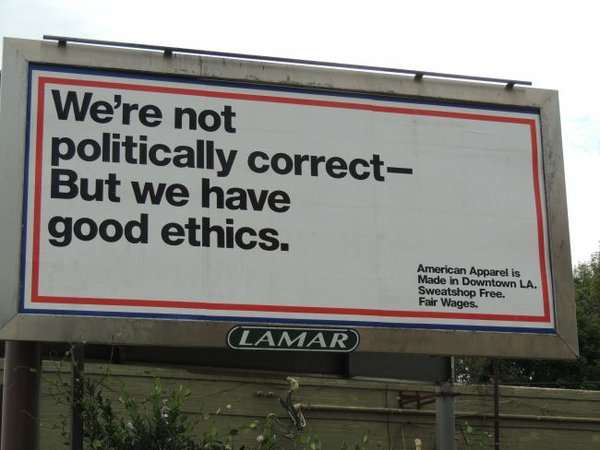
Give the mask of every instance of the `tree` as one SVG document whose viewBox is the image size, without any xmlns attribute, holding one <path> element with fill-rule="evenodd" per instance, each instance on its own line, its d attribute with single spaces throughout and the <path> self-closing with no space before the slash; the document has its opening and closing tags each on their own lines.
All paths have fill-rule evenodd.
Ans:
<svg viewBox="0 0 600 450">
<path fill-rule="evenodd" d="M 589 262 L 578 265 L 574 271 L 574 282 L 580 355 L 575 361 L 531 360 L 513 360 L 507 359 L 501 361 L 501 379 L 503 384 L 518 384 L 579 389 L 600 389 L 600 251 L 592 254 Z M 457 377 L 459 381 L 476 383 L 481 382 L 490 382 L 492 378 L 491 360 L 487 358 L 475 358 L 469 357 L 456 359 Z"/>
</svg>

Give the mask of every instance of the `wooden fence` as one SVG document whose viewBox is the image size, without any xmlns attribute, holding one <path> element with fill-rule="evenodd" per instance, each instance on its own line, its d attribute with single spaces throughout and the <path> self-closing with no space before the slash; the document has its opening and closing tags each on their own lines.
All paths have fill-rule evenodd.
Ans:
<svg viewBox="0 0 600 450">
<path fill-rule="evenodd" d="M 350 445 L 367 438 L 367 448 L 414 450 L 416 439 L 422 443 L 422 450 L 435 449 L 435 404 L 427 402 L 435 391 L 435 385 L 402 381 L 330 377 L 201 368 L 189 366 L 108 365 L 86 363 L 86 376 L 102 377 L 109 371 L 107 382 L 111 389 L 110 395 L 118 396 L 121 385 L 135 398 L 144 399 L 151 390 L 155 379 L 159 378 L 166 391 L 184 385 L 192 391 L 185 404 L 185 411 L 199 422 L 198 431 L 216 426 L 225 431 L 234 427 L 243 427 L 272 413 L 279 417 L 278 431 L 283 434 L 292 432 L 291 422 L 279 399 L 285 397 L 289 387 L 287 376 L 295 377 L 300 386 L 291 400 L 301 404 L 306 421 L 305 432 L 320 438 L 324 450 L 339 450 L 343 441 Z M 556 450 L 600 449 L 600 392 L 500 386 L 501 448 L 513 450 Z M 455 385 L 456 443 L 458 449 L 493 449 L 493 408 L 492 387 L 481 385 Z M 55 363 L 44 362 L 41 410 L 41 428 L 42 450 L 65 449 L 60 431 L 61 421 L 67 418 L 67 409 L 57 401 L 54 385 L 59 372 L 65 382 L 69 380 L 69 374 Z M 245 439 L 256 439 L 261 427 L 245 432 Z M 287 449 L 299 448 L 297 439 L 285 439 Z M 207 419 L 204 413 L 217 413 Z"/>
</svg>

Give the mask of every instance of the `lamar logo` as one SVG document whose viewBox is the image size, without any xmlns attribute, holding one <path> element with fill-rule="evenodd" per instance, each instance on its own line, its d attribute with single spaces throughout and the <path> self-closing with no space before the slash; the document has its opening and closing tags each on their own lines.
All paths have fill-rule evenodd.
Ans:
<svg viewBox="0 0 600 450">
<path fill-rule="evenodd" d="M 340 329 L 328 328 L 324 329 L 306 328 L 270 327 L 250 326 L 236 326 L 228 332 L 227 340 L 228 346 L 234 349 L 261 350 L 313 351 L 330 352 L 350 352 L 357 348 L 359 341 L 359 335 L 354 329 Z"/>
</svg>

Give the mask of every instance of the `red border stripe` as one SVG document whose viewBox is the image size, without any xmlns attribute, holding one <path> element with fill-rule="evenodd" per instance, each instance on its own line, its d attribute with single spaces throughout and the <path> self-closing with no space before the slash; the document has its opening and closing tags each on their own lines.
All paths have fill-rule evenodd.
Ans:
<svg viewBox="0 0 600 450">
<path fill-rule="evenodd" d="M 404 311 L 352 308 L 315 307 L 311 306 L 289 306 L 248 304 L 218 303 L 187 301 L 169 300 L 112 299 L 104 299 L 80 297 L 67 298 L 63 297 L 40 296 L 37 301 L 41 303 L 77 304 L 121 306 L 153 307 L 181 309 L 197 309 L 231 311 L 265 312 L 305 313 L 328 314 L 357 315 L 388 317 L 398 317 L 468 319 L 513 321 L 544 322 L 545 318 L 541 316 L 511 315 L 495 315 L 470 313 L 466 314 L 445 312 Z"/>
<path fill-rule="evenodd" d="M 48 77 L 40 77 L 40 82 L 44 84 L 50 84 L 80 86 L 162 93 L 181 95 L 241 100 L 250 101 L 325 107 L 403 114 L 476 120 L 522 124 L 529 124 L 531 119 L 456 112 L 428 110 L 377 105 L 361 103 L 297 98 L 252 94 L 235 93 L 186 88 L 163 87 L 116 82 L 108 82 Z"/>
<path fill-rule="evenodd" d="M 36 184 L 34 192 L 34 221 L 33 244 L 32 267 L 32 302 L 39 296 L 39 263 L 40 241 L 41 200 L 41 187 L 43 158 L 43 143 L 44 117 L 45 97 L 44 95 L 45 83 L 40 82 L 38 86 L 38 102 L 36 126 L 37 139 L 36 140 L 36 153 L 35 157 L 36 161 L 35 176 Z"/>
<path fill-rule="evenodd" d="M 532 153 L 533 177 L 533 183 L 537 223 L 538 247 L 540 270 L 540 274 L 542 281 L 542 289 L 544 312 L 543 318 L 550 321 L 549 295 L 547 283 L 546 255 L 544 242 L 544 232 L 543 213 L 540 189 L 539 176 L 539 168 L 538 153 L 534 150 L 538 148 L 537 134 L 535 123 L 530 125 L 530 130 L 533 150 Z"/>
<path fill-rule="evenodd" d="M 31 302 L 36 303 L 75 304 L 211 310 L 327 314 L 391 317 L 435 318 L 531 322 L 550 322 L 549 294 L 546 263 L 543 211 L 540 186 L 537 129 L 535 120 L 522 118 L 398 107 L 361 103 L 226 92 L 187 88 L 164 87 L 127 83 L 84 80 L 41 76 L 38 80 L 35 186 L 34 195 L 34 209 Z M 538 246 L 544 312 L 542 316 L 466 313 L 340 308 L 219 303 L 169 300 L 111 299 L 74 297 L 56 297 L 39 295 L 39 271 L 41 198 L 45 88 L 48 84 L 93 87 L 194 96 L 310 106 L 359 110 L 389 113 L 520 124 L 530 126 L 532 154 L 533 183 L 537 224 Z"/>
</svg>

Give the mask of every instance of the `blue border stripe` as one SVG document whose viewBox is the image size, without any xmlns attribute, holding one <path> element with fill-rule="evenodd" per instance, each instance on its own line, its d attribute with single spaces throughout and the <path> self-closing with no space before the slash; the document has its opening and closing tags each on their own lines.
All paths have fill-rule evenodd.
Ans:
<svg viewBox="0 0 600 450">
<path fill-rule="evenodd" d="M 154 313 L 83 311 L 52 309 L 26 309 L 24 305 L 26 263 L 27 221 L 30 148 L 30 131 L 32 112 L 32 83 L 33 71 L 40 70 L 51 72 L 90 75 L 110 76 L 135 80 L 149 80 L 161 82 L 174 82 L 184 84 L 241 88 L 277 92 L 283 92 L 380 101 L 437 106 L 449 106 L 473 110 L 496 111 L 539 115 L 539 108 L 522 108 L 461 102 L 426 100 L 407 97 L 330 90 L 268 85 L 252 83 L 221 81 L 204 79 L 117 72 L 109 70 L 96 70 L 41 64 L 29 64 L 28 79 L 24 190 L 23 215 L 23 230 L 21 248 L 21 276 L 19 312 L 34 315 L 38 314 L 53 315 L 104 317 L 191 320 L 203 320 L 215 322 L 240 323 L 268 323 L 285 324 L 351 326 L 378 328 L 444 330 L 548 334 L 556 334 L 556 330 L 552 328 L 518 327 L 484 326 L 441 324 L 395 323 L 360 321 L 323 320 L 280 318 L 267 318 Z"/>
<path fill-rule="evenodd" d="M 352 326 L 374 328 L 413 329 L 477 331 L 547 334 L 556 334 L 556 330 L 552 328 L 518 327 L 481 326 L 439 324 L 392 323 L 382 322 L 356 321 L 320 320 L 284 318 L 263 318 L 236 316 L 211 316 L 187 314 L 116 312 L 92 311 L 78 311 L 54 309 L 32 309 L 27 311 L 27 314 L 57 315 L 103 317 L 126 318 L 167 319 L 189 320 L 196 321 L 224 322 L 238 324 L 249 323 L 299 325 L 315 325 Z"/>
<path fill-rule="evenodd" d="M 24 173 L 23 202 L 22 218 L 21 251 L 21 259 L 20 263 L 21 271 L 20 284 L 19 289 L 20 293 L 18 309 L 20 313 L 26 311 L 24 306 L 25 288 L 25 278 L 27 262 L 27 233 L 28 215 L 27 216 L 28 207 L 29 171 L 30 157 L 30 135 L 32 110 L 32 73 L 34 69 L 31 64 L 29 66 L 27 84 L 27 99 L 26 122 L 25 148 Z"/>
</svg>

